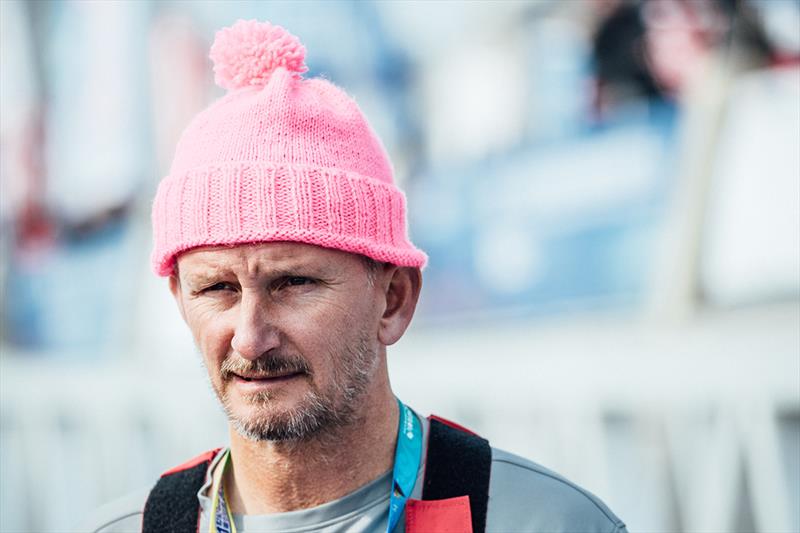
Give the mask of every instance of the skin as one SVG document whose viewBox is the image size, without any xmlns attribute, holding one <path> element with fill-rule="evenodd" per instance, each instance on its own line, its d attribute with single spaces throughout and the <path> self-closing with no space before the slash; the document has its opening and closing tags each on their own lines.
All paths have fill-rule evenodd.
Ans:
<svg viewBox="0 0 800 533">
<path fill-rule="evenodd" d="M 230 423 L 232 465 L 224 479 L 227 500 L 235 514 L 263 514 L 304 509 L 342 497 L 392 469 L 399 413 L 387 372 L 386 347 L 400 339 L 411 321 L 421 289 L 421 272 L 416 268 L 381 265 L 372 278 L 360 256 L 302 243 L 274 242 L 249 245 L 195 249 L 182 254 L 177 261 L 177 274 L 169 278 L 170 289 L 201 353 L 213 388 L 227 409 Z M 327 399 L 337 417 L 326 419 L 299 437 L 280 432 L 292 415 L 307 413 L 311 397 Z M 358 392 L 348 397 L 342 389 L 352 378 L 341 371 L 356 359 L 362 377 Z M 265 431 L 259 439 L 243 430 L 243 425 Z M 268 370 L 268 362 L 291 362 Z M 239 376 L 267 378 L 247 382 Z"/>
</svg>

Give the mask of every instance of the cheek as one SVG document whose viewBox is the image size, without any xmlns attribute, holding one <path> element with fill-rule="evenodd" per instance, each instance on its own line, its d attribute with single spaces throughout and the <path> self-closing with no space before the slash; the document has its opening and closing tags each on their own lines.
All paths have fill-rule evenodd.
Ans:
<svg viewBox="0 0 800 533">
<path fill-rule="evenodd" d="M 229 353 L 231 340 L 234 333 L 230 313 L 216 311 L 198 306 L 197 308 L 187 310 L 186 320 L 197 345 L 210 368 L 217 368 L 221 362 Z"/>
<path fill-rule="evenodd" d="M 317 358 L 335 356 L 361 338 L 365 329 L 372 331 L 378 322 L 363 301 L 342 299 L 338 301 L 329 301 L 319 305 L 307 308 L 301 313 L 294 314 L 293 319 L 285 321 L 285 330 L 289 337 L 301 350 L 306 358 Z"/>
<path fill-rule="evenodd" d="M 329 338 L 345 331 L 350 327 L 358 327 L 359 317 L 352 305 L 348 305 L 347 301 L 338 301 L 334 300 L 324 302 L 317 306 L 309 308 L 305 313 L 304 322 L 310 326 L 315 332 Z"/>
</svg>

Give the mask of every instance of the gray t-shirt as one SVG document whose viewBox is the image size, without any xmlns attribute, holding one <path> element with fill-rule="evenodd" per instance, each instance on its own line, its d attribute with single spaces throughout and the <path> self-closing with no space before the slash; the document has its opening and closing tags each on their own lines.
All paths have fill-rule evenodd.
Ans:
<svg viewBox="0 0 800 533">
<path fill-rule="evenodd" d="M 530 461 L 504 451 L 493 448 L 487 517 L 487 532 L 598 533 L 626 533 L 625 526 L 599 499 L 556 474 Z M 235 525 L 238 533 L 274 532 L 289 533 L 309 532 L 335 533 L 386 533 L 392 472 L 388 471 L 383 475 L 342 498 L 309 509 L 266 515 L 234 515 Z M 142 512 L 150 487 L 132 494 L 98 509 L 77 531 L 81 533 L 121 533 L 141 531 Z M 200 533 L 208 531 L 211 505 L 210 492 L 212 473 L 223 453 L 218 453 L 211 465 L 204 485 L 198 493 L 201 514 Z M 421 499 L 424 461 L 420 468 L 411 498 Z M 420 418 L 425 443 L 429 420 Z M 405 525 L 402 518 L 395 531 L 404 531 Z"/>
</svg>

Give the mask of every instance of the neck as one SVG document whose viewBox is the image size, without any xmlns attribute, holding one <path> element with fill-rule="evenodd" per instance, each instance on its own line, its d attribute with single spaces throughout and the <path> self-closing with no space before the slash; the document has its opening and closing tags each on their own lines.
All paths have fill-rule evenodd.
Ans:
<svg viewBox="0 0 800 533">
<path fill-rule="evenodd" d="M 364 398 L 362 412 L 350 425 L 327 432 L 307 441 L 280 442 L 264 441 L 257 442 L 246 439 L 231 428 L 231 464 L 225 479 L 225 494 L 232 512 L 239 514 L 268 514 L 309 508 L 340 498 L 384 474 L 393 466 L 399 413 L 396 400 L 387 384 L 383 393 Z"/>
</svg>

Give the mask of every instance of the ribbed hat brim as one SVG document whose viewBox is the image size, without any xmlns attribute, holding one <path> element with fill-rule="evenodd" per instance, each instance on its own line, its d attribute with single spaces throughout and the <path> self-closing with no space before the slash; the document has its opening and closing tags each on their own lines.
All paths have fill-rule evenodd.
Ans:
<svg viewBox="0 0 800 533">
<path fill-rule="evenodd" d="M 279 241 L 301 242 L 365 255 L 375 260 L 403 266 L 424 267 L 427 261 L 425 253 L 413 246 L 407 237 L 405 195 L 393 185 L 354 173 L 333 169 L 280 165 L 257 162 L 237 162 L 190 170 L 178 176 L 168 176 L 161 182 L 153 204 L 154 249 L 151 258 L 153 270 L 160 276 L 171 276 L 177 255 L 190 249 L 209 246 Z"/>
</svg>

